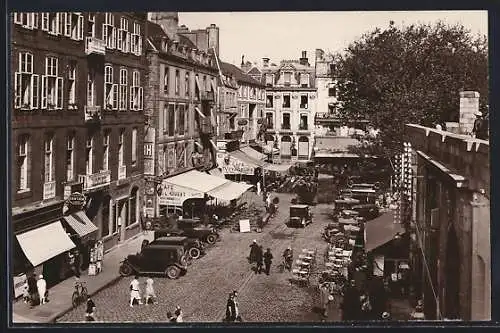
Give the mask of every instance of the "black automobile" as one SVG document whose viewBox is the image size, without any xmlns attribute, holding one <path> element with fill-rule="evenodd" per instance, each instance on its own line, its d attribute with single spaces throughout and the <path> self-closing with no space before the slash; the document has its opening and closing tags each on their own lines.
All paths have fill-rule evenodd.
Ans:
<svg viewBox="0 0 500 333">
<path fill-rule="evenodd" d="M 219 235 L 216 229 L 211 225 L 205 225 L 198 219 L 180 219 L 176 221 L 177 225 L 177 229 L 182 230 L 184 236 L 191 238 L 196 238 L 211 245 L 217 243 L 215 242 L 219 239 Z"/>
<path fill-rule="evenodd" d="M 364 218 L 368 221 L 378 217 L 380 214 L 378 206 L 374 204 L 358 204 L 360 205 L 355 205 L 351 207 L 351 210 L 358 212 L 359 216 Z"/>
<path fill-rule="evenodd" d="M 294 205 L 290 206 L 290 217 L 288 222 L 288 226 L 291 227 L 304 227 L 311 223 L 312 223 L 312 213 L 309 206 L 307 205 Z"/>
<path fill-rule="evenodd" d="M 134 274 L 142 275 L 146 274 L 162 274 L 171 279 L 177 279 L 181 274 L 185 274 L 187 271 L 187 254 L 184 249 L 184 246 L 179 245 L 148 244 L 142 248 L 141 252 L 134 255 L 128 255 L 121 264 L 119 271 L 120 276 L 128 276 Z"/>
<path fill-rule="evenodd" d="M 205 247 L 199 239 L 195 238 L 189 238 L 182 235 L 183 231 L 179 231 L 179 233 L 173 232 L 170 230 L 156 230 L 154 233 L 154 240 L 150 244 L 176 245 L 182 245 L 187 253 L 191 259 L 197 259 L 201 257 L 201 255 L 205 254 Z M 147 242 L 146 240 L 143 242 Z"/>
</svg>

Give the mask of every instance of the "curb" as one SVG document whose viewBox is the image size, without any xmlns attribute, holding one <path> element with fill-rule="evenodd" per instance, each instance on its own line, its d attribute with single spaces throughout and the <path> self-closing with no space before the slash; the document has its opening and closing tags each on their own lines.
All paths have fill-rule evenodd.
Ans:
<svg viewBox="0 0 500 333">
<path fill-rule="evenodd" d="M 98 288 L 93 292 L 88 294 L 88 295 L 93 296 L 98 293 L 104 289 L 109 287 L 116 283 L 120 280 L 122 279 L 122 277 L 118 275 L 118 276 L 114 278 L 108 282 Z M 57 319 L 58 319 L 75 308 L 71 304 L 69 307 L 63 310 L 58 313 L 51 316 L 47 321 L 47 323 L 56 323 Z"/>
</svg>

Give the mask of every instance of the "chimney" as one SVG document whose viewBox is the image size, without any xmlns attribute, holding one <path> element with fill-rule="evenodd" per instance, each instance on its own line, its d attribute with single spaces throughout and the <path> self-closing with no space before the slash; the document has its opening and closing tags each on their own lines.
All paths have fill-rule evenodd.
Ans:
<svg viewBox="0 0 500 333">
<path fill-rule="evenodd" d="M 219 55 L 219 49 L 220 45 L 219 36 L 219 26 L 218 28 L 216 24 L 210 24 L 210 25 L 206 30 L 208 33 L 208 48 L 212 49 L 212 47 L 215 51 L 217 58 Z"/>
<path fill-rule="evenodd" d="M 243 67 L 245 65 L 244 60 L 244 55 L 242 55 L 241 60 L 241 67 Z"/>
<path fill-rule="evenodd" d="M 472 131 L 476 115 L 479 111 L 479 101 L 480 93 L 473 91 L 461 91 L 460 94 L 460 100 L 459 121 L 460 131 L 462 134 L 469 133 Z"/>
<path fill-rule="evenodd" d="M 300 64 L 303 65 L 308 66 L 309 64 L 306 51 L 302 51 L 302 56 L 299 61 Z"/>
<path fill-rule="evenodd" d="M 262 58 L 263 62 L 263 67 L 268 67 L 269 65 L 269 63 L 270 59 L 268 58 Z"/>
<path fill-rule="evenodd" d="M 181 25 L 178 29 L 177 31 L 182 33 L 183 32 L 189 32 L 189 30 L 185 25 Z"/>
</svg>

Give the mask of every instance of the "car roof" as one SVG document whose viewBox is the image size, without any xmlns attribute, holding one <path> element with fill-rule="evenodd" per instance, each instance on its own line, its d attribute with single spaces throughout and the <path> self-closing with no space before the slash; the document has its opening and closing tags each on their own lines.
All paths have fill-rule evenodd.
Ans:
<svg viewBox="0 0 500 333">
<path fill-rule="evenodd" d="M 154 240 L 153 242 L 160 241 L 180 242 L 184 241 L 188 239 L 188 237 L 180 236 L 162 236 L 164 237 L 160 237 Z"/>
<path fill-rule="evenodd" d="M 308 205 L 300 204 L 298 205 L 291 205 L 290 208 L 305 208 L 309 207 Z"/>
<path fill-rule="evenodd" d="M 144 249 L 149 249 L 164 250 L 168 250 L 168 249 L 172 250 L 172 249 L 176 250 L 180 248 L 182 249 L 184 248 L 180 245 L 170 244 L 169 245 L 163 244 L 154 244 L 154 243 L 149 245 Z"/>
</svg>

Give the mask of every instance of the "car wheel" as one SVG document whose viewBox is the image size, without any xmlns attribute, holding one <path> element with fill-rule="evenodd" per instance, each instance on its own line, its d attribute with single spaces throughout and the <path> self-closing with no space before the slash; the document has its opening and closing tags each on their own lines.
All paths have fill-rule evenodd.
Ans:
<svg viewBox="0 0 500 333">
<path fill-rule="evenodd" d="M 201 255 L 201 253 L 200 249 L 196 248 L 197 247 L 193 247 L 189 249 L 189 256 L 193 259 L 198 259 Z"/>
<path fill-rule="evenodd" d="M 174 266 L 170 266 L 166 268 L 165 274 L 166 276 L 171 279 L 177 279 L 180 275 L 180 270 L 178 267 Z"/>
<path fill-rule="evenodd" d="M 213 234 L 209 234 L 211 235 L 208 235 L 206 239 L 207 243 L 212 245 L 216 243 L 217 239 L 217 235 Z"/>
<path fill-rule="evenodd" d="M 121 276 L 130 276 L 132 274 L 133 270 L 128 264 L 125 263 L 121 265 L 119 269 L 119 272 Z"/>
</svg>

